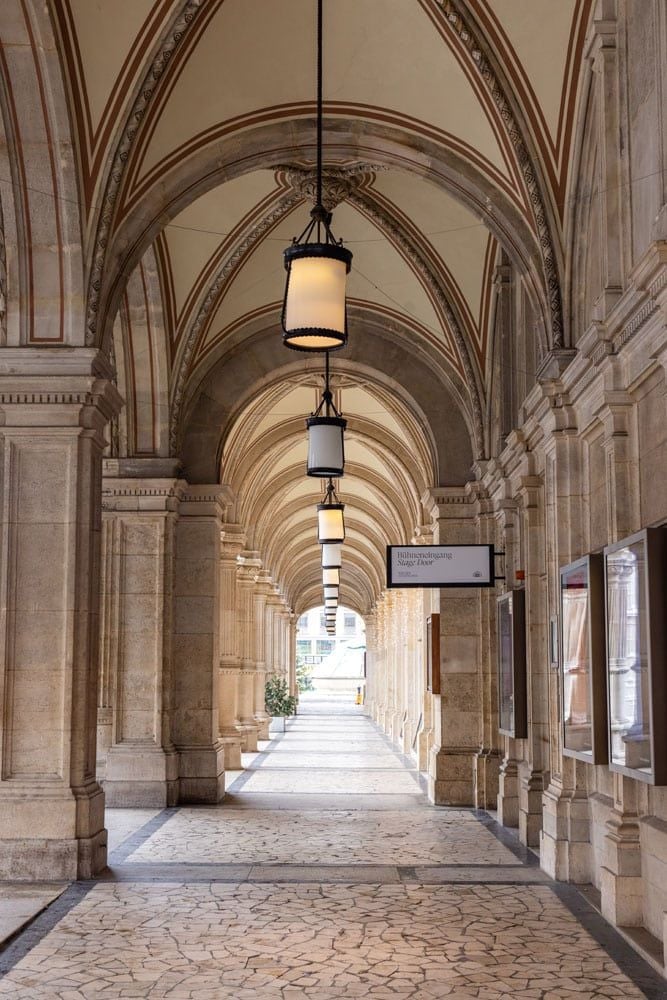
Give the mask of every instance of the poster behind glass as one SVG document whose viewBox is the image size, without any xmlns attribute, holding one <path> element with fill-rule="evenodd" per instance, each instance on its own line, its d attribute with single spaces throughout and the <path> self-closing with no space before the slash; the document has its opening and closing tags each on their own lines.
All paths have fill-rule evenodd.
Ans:
<svg viewBox="0 0 667 1000">
<path fill-rule="evenodd" d="M 526 734 L 525 640 L 524 590 L 515 590 L 504 595 L 498 599 L 497 610 L 498 678 L 499 694 L 499 732 L 516 738 L 525 738 Z"/>
<path fill-rule="evenodd" d="M 609 755 L 611 768 L 662 785 L 667 779 L 667 763 L 665 759 L 665 585 L 665 532 L 661 529 L 648 529 L 605 549 L 605 576 L 606 592 Z"/>
<path fill-rule="evenodd" d="M 582 558 L 560 570 L 560 615 L 561 627 L 563 748 L 565 754 L 598 763 L 607 763 L 606 699 L 604 667 L 604 597 L 602 585 L 602 556 L 593 555 Z"/>
</svg>

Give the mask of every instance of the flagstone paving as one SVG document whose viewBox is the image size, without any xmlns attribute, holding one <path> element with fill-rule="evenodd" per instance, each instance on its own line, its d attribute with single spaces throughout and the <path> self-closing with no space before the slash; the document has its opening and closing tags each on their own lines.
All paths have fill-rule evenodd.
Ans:
<svg viewBox="0 0 667 1000">
<path fill-rule="evenodd" d="M 229 805 L 141 811 L 120 810 L 110 869 L 100 880 L 72 885 L 0 954 L 0 996 L 22 1000 L 93 1000 L 107 998 L 171 998 L 175 1000 L 261 1000 L 373 998 L 541 998 L 547 1000 L 666 997 L 665 981 L 640 960 L 573 887 L 553 884 L 540 870 L 532 856 L 485 815 L 462 809 L 432 809 L 423 799 L 414 766 L 395 753 L 360 712 L 335 718 L 320 703 L 315 705 L 259 753 L 246 758 L 251 768 L 234 778 Z M 365 808 L 377 789 L 381 808 Z"/>
</svg>

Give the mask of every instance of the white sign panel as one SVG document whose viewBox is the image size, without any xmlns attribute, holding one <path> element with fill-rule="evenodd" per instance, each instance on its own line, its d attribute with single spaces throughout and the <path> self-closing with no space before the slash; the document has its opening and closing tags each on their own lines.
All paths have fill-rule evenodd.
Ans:
<svg viewBox="0 0 667 1000">
<path fill-rule="evenodd" d="M 494 587 L 494 550 L 492 545 L 406 545 L 406 546 L 387 546 L 387 584 L 389 588 L 419 587 L 424 588 L 459 587 Z"/>
</svg>

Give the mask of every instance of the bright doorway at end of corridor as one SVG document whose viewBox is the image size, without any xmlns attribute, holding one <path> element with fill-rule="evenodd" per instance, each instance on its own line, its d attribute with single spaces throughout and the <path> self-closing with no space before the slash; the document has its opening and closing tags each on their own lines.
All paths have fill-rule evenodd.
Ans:
<svg viewBox="0 0 667 1000">
<path fill-rule="evenodd" d="M 299 691 L 303 693 L 311 692 L 319 696 L 345 703 L 362 703 L 365 689 L 365 656 L 366 650 L 365 627 L 363 619 L 352 609 L 342 606 L 338 608 L 335 635 L 328 635 L 325 625 L 325 611 L 323 605 L 311 609 L 300 616 L 297 623 L 296 644 L 296 668 Z"/>
</svg>

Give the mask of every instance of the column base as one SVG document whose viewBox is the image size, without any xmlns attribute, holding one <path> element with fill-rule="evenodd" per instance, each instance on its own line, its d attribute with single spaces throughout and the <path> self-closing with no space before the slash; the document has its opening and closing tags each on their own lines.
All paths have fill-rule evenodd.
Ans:
<svg viewBox="0 0 667 1000">
<path fill-rule="evenodd" d="M 475 807 L 479 809 L 492 809 L 496 807 L 499 788 L 500 757 L 498 751 L 485 749 L 476 754 L 473 764 L 474 791 Z"/>
<path fill-rule="evenodd" d="M 428 780 L 428 798 L 434 805 L 474 806 L 473 771 L 473 763 L 475 752 L 468 749 L 462 749 L 433 747 L 430 754 Z"/>
<path fill-rule="evenodd" d="M 429 728 L 422 731 L 419 735 L 417 742 L 418 767 L 421 772 L 427 771 L 429 762 L 431 748 L 433 744 L 434 735 L 433 730 Z"/>
<path fill-rule="evenodd" d="M 224 762 L 226 770 L 241 770 L 243 766 L 241 757 L 242 749 L 242 737 L 236 729 L 234 735 L 230 735 L 225 733 L 221 734 L 221 741 L 224 746 Z"/>
<path fill-rule="evenodd" d="M 83 787 L 63 790 L 60 794 L 46 793 L 43 784 L 27 786 L 21 791 L 15 789 L 0 798 L 0 879 L 27 881 L 68 881 L 91 878 L 107 867 L 107 832 L 104 826 L 104 793 L 95 781 Z"/>
<path fill-rule="evenodd" d="M 517 760 L 505 756 L 500 766 L 499 779 L 499 789 L 497 802 L 498 820 L 501 825 L 516 828 L 519 824 L 518 770 Z"/>
<path fill-rule="evenodd" d="M 89 838 L 58 840 L 46 839 L 31 839 L 3 840 L 0 845 L 0 879 L 15 881 L 73 881 L 93 878 L 107 867 L 107 832 L 105 828 Z"/>
<path fill-rule="evenodd" d="M 258 739 L 258 728 L 254 721 L 247 723 L 243 721 L 239 728 L 239 732 L 241 737 L 242 752 L 258 752 L 258 747 L 257 743 Z"/>
<path fill-rule="evenodd" d="M 178 747 L 179 761 L 179 804 L 216 804 L 224 799 L 225 789 L 224 762 L 224 744 L 219 740 L 210 747 Z"/>
<path fill-rule="evenodd" d="M 591 882 L 591 846 L 589 840 L 589 809 L 587 797 L 581 795 L 575 796 L 575 792 L 550 785 L 543 796 L 543 828 L 540 833 L 540 865 L 547 874 L 556 880 L 577 883 Z"/>
<path fill-rule="evenodd" d="M 542 772 L 530 772 L 521 777 L 519 784 L 519 836 L 522 843 L 531 847 L 539 847 L 540 833 L 543 825 L 542 806 L 542 796 L 544 791 L 543 776 Z"/>
<path fill-rule="evenodd" d="M 627 926 L 638 927 L 643 925 L 643 878 L 636 876 L 624 876 L 618 875 L 603 866 L 600 871 L 601 909 L 603 917 L 615 926 Z"/>
<path fill-rule="evenodd" d="M 166 751 L 160 748 L 147 748 L 142 745 L 121 744 L 111 747 L 107 756 L 106 777 L 103 785 L 107 807 L 116 808 L 158 808 L 177 805 L 179 796 L 179 783 L 178 778 L 179 760 L 175 751 Z"/>
<path fill-rule="evenodd" d="M 255 723 L 257 727 L 257 740 L 267 741 L 270 740 L 269 730 L 271 719 L 268 715 L 263 715 L 257 714 L 255 717 Z"/>
</svg>

